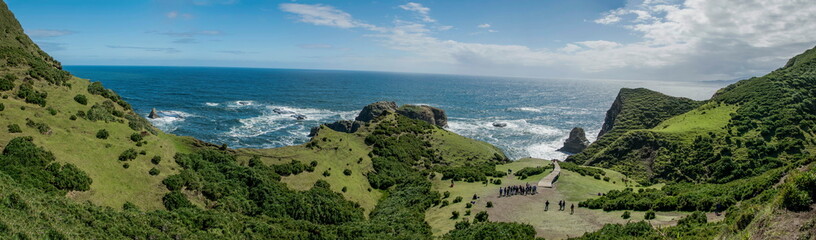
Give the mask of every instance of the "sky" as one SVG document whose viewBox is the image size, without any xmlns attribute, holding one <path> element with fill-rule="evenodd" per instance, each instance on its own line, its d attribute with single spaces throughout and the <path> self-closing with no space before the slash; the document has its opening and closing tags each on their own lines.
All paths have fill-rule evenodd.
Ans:
<svg viewBox="0 0 816 240">
<path fill-rule="evenodd" d="M 267 0 L 5 0 L 32 39 L 64 65 L 126 65 L 246 67 L 359 70 L 573 79 L 671 80 L 676 81 L 729 80 L 763 75 L 783 65 L 790 57 L 816 46 L 816 5 L 809 0 L 440 0 L 385 1 L 329 0 L 273 1 Z"/>
</svg>

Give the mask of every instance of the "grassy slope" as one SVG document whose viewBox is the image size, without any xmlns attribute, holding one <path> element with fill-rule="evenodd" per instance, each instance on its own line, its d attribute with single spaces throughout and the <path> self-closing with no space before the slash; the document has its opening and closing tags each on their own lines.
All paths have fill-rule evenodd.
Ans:
<svg viewBox="0 0 816 240">
<path fill-rule="evenodd" d="M 91 105 L 104 101 L 102 97 L 86 93 L 88 80 L 76 78 L 71 80 L 72 88 L 41 84 L 39 88 L 49 92 L 48 101 L 54 103 L 46 106 L 56 109 L 58 113 L 52 116 L 42 107 L 25 103 L 21 100 L 12 98 L 0 100 L 7 108 L 0 113 L 0 125 L 5 133 L 5 126 L 13 123 L 21 126 L 24 133 L 6 134 L 0 135 L 0 145 L 5 145 L 10 139 L 20 136 L 34 136 L 36 143 L 54 153 L 58 161 L 72 163 L 87 173 L 94 180 L 90 191 L 69 193 L 71 197 L 82 202 L 86 200 L 104 206 L 121 207 L 127 200 L 145 209 L 162 209 L 161 198 L 166 191 L 161 181 L 165 177 L 175 173 L 176 164 L 172 160 L 177 143 L 181 138 L 161 133 L 157 136 L 150 135 L 144 138 L 149 143 L 138 148 L 129 138 L 134 131 L 125 123 L 106 123 L 101 121 L 93 122 L 81 118 L 74 121 L 69 120 L 70 116 L 80 110 L 86 111 Z M 128 162 L 130 166 L 127 170 L 118 159 L 119 154 L 129 148 L 133 148 L 138 151 L 145 150 L 148 155 L 139 155 L 136 160 Z M 25 126 L 26 118 L 48 124 L 53 132 L 49 135 L 39 134 L 36 129 Z M 82 105 L 74 101 L 73 96 L 81 93 L 89 98 L 89 105 Z M 108 139 L 96 139 L 96 132 L 101 129 L 105 129 L 111 134 Z M 154 155 L 160 155 L 164 160 L 158 166 L 149 162 Z M 162 172 L 157 176 L 152 176 L 147 173 L 154 166 Z M 25 110 L 21 110 L 20 106 L 25 106 Z"/>
</svg>

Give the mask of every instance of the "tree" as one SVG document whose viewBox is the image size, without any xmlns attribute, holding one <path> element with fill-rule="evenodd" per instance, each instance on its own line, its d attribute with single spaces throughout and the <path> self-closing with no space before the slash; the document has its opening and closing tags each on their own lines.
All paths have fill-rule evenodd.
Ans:
<svg viewBox="0 0 816 240">
<path fill-rule="evenodd" d="M 82 104 L 83 105 L 87 105 L 88 101 L 86 96 L 82 94 L 77 94 L 74 98 L 74 100 L 78 103 Z"/>
</svg>

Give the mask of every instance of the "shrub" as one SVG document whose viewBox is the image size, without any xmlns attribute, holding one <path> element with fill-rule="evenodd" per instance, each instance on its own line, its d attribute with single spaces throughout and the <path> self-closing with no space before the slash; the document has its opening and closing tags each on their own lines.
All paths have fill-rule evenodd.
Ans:
<svg viewBox="0 0 816 240">
<path fill-rule="evenodd" d="M 141 155 L 146 155 L 147 154 L 146 150 L 142 150 L 138 153 Z"/>
<path fill-rule="evenodd" d="M 36 104 L 44 107 L 46 104 L 47 93 L 38 91 L 34 89 L 33 85 L 30 83 L 24 83 L 19 86 L 17 97 L 24 99 L 26 103 Z"/>
<path fill-rule="evenodd" d="M 123 166 L 123 168 L 128 169 L 130 167 L 129 163 L 125 163 L 121 166 Z"/>
<path fill-rule="evenodd" d="M 489 214 L 485 211 L 481 211 L 477 213 L 474 218 L 474 223 L 479 222 L 487 222 L 489 217 Z"/>
<path fill-rule="evenodd" d="M 142 141 L 143 138 L 141 134 L 139 133 L 134 133 L 130 135 L 130 139 L 134 142 L 138 142 Z"/>
<path fill-rule="evenodd" d="M 353 172 L 349 169 L 344 169 L 343 174 L 347 176 L 350 176 L 352 173 Z"/>
<path fill-rule="evenodd" d="M 100 129 L 96 134 L 96 138 L 101 139 L 107 139 L 109 136 L 109 132 L 105 129 Z"/>
<path fill-rule="evenodd" d="M 325 177 L 329 177 L 331 175 L 329 171 L 327 170 L 326 170 L 321 174 Z"/>
<path fill-rule="evenodd" d="M 624 219 L 628 219 L 632 216 L 631 215 L 630 211 L 624 211 L 624 212 L 621 217 Z"/>
<path fill-rule="evenodd" d="M 118 158 L 121 161 L 125 161 L 132 160 L 136 159 L 136 158 L 138 154 L 135 149 L 131 148 L 130 148 L 121 153 Z"/>
<path fill-rule="evenodd" d="M 89 190 L 92 182 L 92 179 L 84 172 L 71 163 L 68 163 L 62 166 L 57 163 L 53 163 L 45 169 L 53 174 L 52 184 L 57 188 L 62 190 L 85 191 Z"/>
<path fill-rule="evenodd" d="M 458 211 L 452 211 L 452 215 L 450 219 L 458 219 L 460 214 Z"/>
<path fill-rule="evenodd" d="M 76 115 L 72 115 L 68 118 L 73 121 L 77 120 L 77 116 Z"/>
<path fill-rule="evenodd" d="M 310 166 L 313 168 L 318 166 L 318 162 L 314 160 L 310 162 Z"/>
<path fill-rule="evenodd" d="M 648 210 L 645 214 L 644 218 L 647 220 L 651 220 L 656 218 L 656 215 L 654 210 Z"/>
<path fill-rule="evenodd" d="M 497 185 L 501 185 L 502 183 L 501 179 L 495 179 L 493 182 L 493 184 Z"/>
<path fill-rule="evenodd" d="M 160 172 L 161 171 L 156 168 L 154 167 L 150 169 L 149 172 L 150 175 L 155 176 L 159 174 Z"/>
<path fill-rule="evenodd" d="M 466 202 L 466 208 L 472 208 L 472 204 L 468 202 L 467 204 Z"/>
<path fill-rule="evenodd" d="M 129 201 L 128 201 L 124 203 L 122 209 L 126 211 L 133 211 L 138 212 L 139 210 L 139 209 L 136 205 Z"/>
<path fill-rule="evenodd" d="M 22 132 L 21 127 L 17 124 L 12 124 L 8 125 L 8 132 L 11 133 L 20 133 Z"/>
<path fill-rule="evenodd" d="M 443 194 L 443 199 L 445 199 L 449 197 L 450 197 L 451 193 L 449 191 L 445 191 Z"/>
<path fill-rule="evenodd" d="M 45 134 L 51 131 L 50 127 L 46 124 L 41 122 L 35 122 L 30 119 L 26 119 L 27 123 L 25 124 L 29 127 L 37 129 L 40 134 Z"/>
<path fill-rule="evenodd" d="M 5 109 L 5 105 L 2 103 L 0 103 L 0 111 L 3 111 Z"/>
<path fill-rule="evenodd" d="M 448 200 L 443 200 L 441 203 L 440 209 L 441 207 L 445 207 L 449 205 L 450 204 Z"/>
<path fill-rule="evenodd" d="M 463 197 L 459 196 L 458 196 L 451 202 L 454 203 L 458 203 L 462 201 L 463 199 Z"/>
<path fill-rule="evenodd" d="M 346 191 L 347 193 L 347 187 L 344 186 L 341 190 L 341 191 L 345 193 Z"/>
<path fill-rule="evenodd" d="M 470 216 L 471 214 L 471 210 L 466 210 L 464 216 Z"/>
<path fill-rule="evenodd" d="M 487 209 L 488 208 L 492 208 L 493 206 L 493 205 L 492 201 L 488 201 L 486 204 Z"/>
<path fill-rule="evenodd" d="M 7 91 L 11 90 L 15 87 L 14 82 L 17 78 L 16 76 L 11 74 L 7 74 L 2 78 L 0 78 L 0 91 Z"/>
<path fill-rule="evenodd" d="M 688 226 L 693 225 L 706 224 L 707 222 L 707 218 L 704 212 L 696 211 L 691 214 L 683 218 L 678 221 L 678 225 L 686 225 Z"/>
<path fill-rule="evenodd" d="M 51 107 L 49 107 L 46 109 L 49 113 L 49 114 L 53 116 L 57 114 L 58 113 L 57 110 Z"/>
<path fill-rule="evenodd" d="M 163 196 L 162 201 L 166 209 L 170 211 L 183 208 L 192 208 L 196 207 L 180 192 L 178 191 L 173 191 Z"/>
<path fill-rule="evenodd" d="M 86 96 L 82 94 L 77 94 L 74 98 L 74 100 L 78 103 L 82 104 L 83 105 L 87 105 L 88 101 Z"/>
<path fill-rule="evenodd" d="M 162 160 L 161 156 L 157 155 L 155 156 L 151 159 L 151 163 L 152 163 L 156 165 L 158 165 L 161 161 Z"/>
</svg>

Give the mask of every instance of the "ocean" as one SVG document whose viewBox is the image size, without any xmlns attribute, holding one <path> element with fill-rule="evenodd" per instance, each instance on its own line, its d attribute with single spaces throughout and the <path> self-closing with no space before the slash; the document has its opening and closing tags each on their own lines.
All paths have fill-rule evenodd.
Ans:
<svg viewBox="0 0 816 240">
<path fill-rule="evenodd" d="M 573 127 L 584 127 L 590 141 L 595 140 L 606 112 L 621 87 L 644 87 L 674 96 L 681 96 L 699 100 L 708 99 L 723 83 L 544 79 L 351 71 L 280 69 L 188 67 L 74 66 L 65 66 L 66 70 L 79 77 L 101 82 L 118 93 L 133 106 L 134 110 L 146 117 L 154 107 L 163 118 L 151 120 L 153 124 L 164 131 L 178 135 L 189 136 L 217 144 L 226 144 L 233 148 L 271 148 L 306 143 L 309 129 L 320 124 L 354 118 L 365 105 L 378 101 L 394 101 L 398 104 L 424 104 L 445 109 L 449 119 L 448 130 L 462 135 L 491 143 L 503 149 L 510 158 L 535 157 L 550 159 L 564 159 L 568 155 L 557 151 Z M 287 114 L 274 113 L 275 108 L 306 116 L 305 120 L 299 121 Z M 493 122 L 504 122 L 508 126 L 500 128 L 492 126 Z"/>
</svg>

